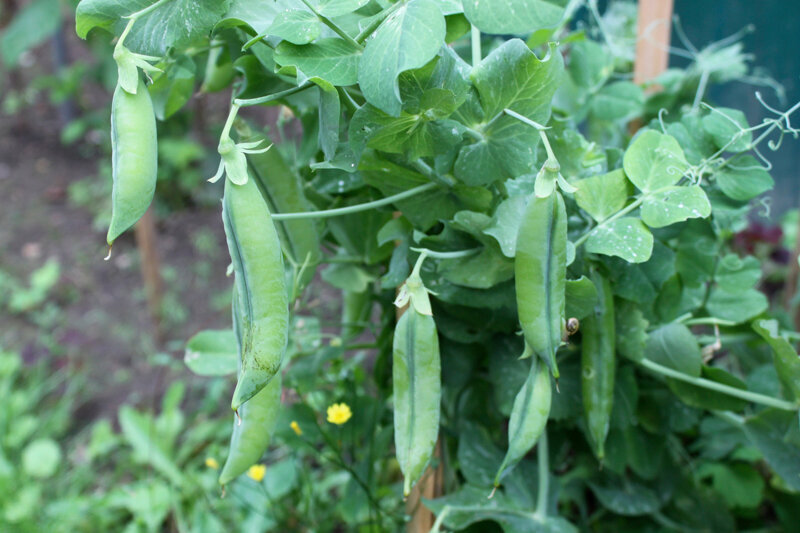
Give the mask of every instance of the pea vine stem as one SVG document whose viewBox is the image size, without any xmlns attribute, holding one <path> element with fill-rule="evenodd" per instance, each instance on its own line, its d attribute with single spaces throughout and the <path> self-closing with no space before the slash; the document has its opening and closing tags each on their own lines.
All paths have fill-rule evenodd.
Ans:
<svg viewBox="0 0 800 533">
<path fill-rule="evenodd" d="M 472 66 L 474 67 L 480 63 L 482 59 L 481 41 L 481 37 L 480 30 L 472 24 L 471 27 L 471 33 L 470 37 L 471 43 L 471 50 Z"/>
<path fill-rule="evenodd" d="M 618 219 L 636 209 L 643 203 L 644 195 L 643 195 L 627 206 L 610 217 L 597 224 L 596 226 L 584 234 L 574 242 L 574 246 L 577 248 L 584 244 L 591 234 L 599 228 Z"/>
<path fill-rule="evenodd" d="M 316 17 L 324 24 L 350 44 L 360 50 L 364 47 L 355 40 L 334 22 L 320 13 L 306 0 L 301 0 Z"/>
<path fill-rule="evenodd" d="M 233 104 L 244 107 L 262 104 L 270 102 L 284 98 L 300 92 L 314 86 L 313 82 L 308 81 L 300 85 L 286 90 L 256 98 L 246 99 L 235 99 Z"/>
<path fill-rule="evenodd" d="M 427 183 L 400 193 L 382 198 L 382 199 L 355 205 L 326 210 L 289 213 L 276 213 L 271 216 L 273 220 L 278 221 L 304 219 L 312 219 L 336 217 L 364 211 L 392 204 L 396 202 L 436 188 L 438 185 L 434 183 Z"/>
<path fill-rule="evenodd" d="M 659 364 L 647 359 L 643 359 L 640 363 L 643 367 L 660 374 L 669 377 L 694 385 L 719 392 L 751 402 L 762 405 L 788 411 L 798 411 L 799 406 L 797 404 L 771 397 L 749 391 L 736 388 L 703 378 L 691 376 Z"/>
</svg>

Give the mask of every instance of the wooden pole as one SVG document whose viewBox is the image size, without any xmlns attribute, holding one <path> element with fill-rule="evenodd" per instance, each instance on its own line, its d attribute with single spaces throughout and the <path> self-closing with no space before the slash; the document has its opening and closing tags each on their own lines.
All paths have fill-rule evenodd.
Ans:
<svg viewBox="0 0 800 533">
<path fill-rule="evenodd" d="M 160 322 L 163 291 L 163 283 L 160 270 L 160 260 L 157 248 L 157 236 L 152 205 L 135 225 L 134 230 L 136 243 L 140 254 L 140 267 L 146 293 L 148 310 L 155 330 L 156 337 L 160 342 L 161 334 Z"/>
<path fill-rule="evenodd" d="M 650 82 L 666 70 L 668 66 L 671 25 L 673 9 L 673 0 L 640 0 L 638 6 L 637 36 L 635 64 L 634 69 L 634 82 L 638 84 Z"/>
<path fill-rule="evenodd" d="M 433 514 L 422 502 L 422 498 L 430 499 L 434 499 L 442 494 L 443 476 L 443 468 L 440 460 L 439 464 L 435 470 L 429 467 L 415 486 L 406 500 L 406 513 L 411 517 L 406 527 L 407 533 L 427 533 L 432 529 L 435 518 Z M 440 459 L 441 455 L 441 441 L 438 441 L 434 451 L 434 459 Z"/>
</svg>

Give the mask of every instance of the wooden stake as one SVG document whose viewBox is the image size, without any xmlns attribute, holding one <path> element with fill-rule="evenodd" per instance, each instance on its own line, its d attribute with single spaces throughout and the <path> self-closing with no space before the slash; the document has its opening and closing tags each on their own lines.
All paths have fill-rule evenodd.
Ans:
<svg viewBox="0 0 800 533">
<path fill-rule="evenodd" d="M 640 0 L 638 6 L 636 56 L 634 70 L 634 82 L 640 84 L 652 81 L 667 69 L 669 57 L 668 50 L 670 43 L 670 37 L 673 8 L 673 0 Z"/>
<path fill-rule="evenodd" d="M 407 533 L 427 533 L 432 529 L 435 518 L 433 514 L 422 502 L 422 498 L 430 499 L 434 499 L 442 494 L 443 478 L 443 468 L 440 460 L 436 470 L 428 468 L 421 479 L 413 488 L 406 501 L 406 512 L 411 518 L 406 527 Z M 437 441 L 434 453 L 434 458 L 441 458 L 441 441 Z"/>
<path fill-rule="evenodd" d="M 139 251 L 141 272 L 145 288 L 148 308 L 153 325 L 156 333 L 156 337 L 160 339 L 161 331 L 160 324 L 163 289 L 163 283 L 160 271 L 160 260 L 157 248 L 157 236 L 152 206 L 150 207 L 137 223 L 134 228 L 136 244 Z"/>
</svg>

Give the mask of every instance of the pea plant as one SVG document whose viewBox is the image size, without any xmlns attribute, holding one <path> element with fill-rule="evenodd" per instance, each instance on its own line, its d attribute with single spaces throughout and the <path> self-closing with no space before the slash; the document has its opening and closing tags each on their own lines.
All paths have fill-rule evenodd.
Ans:
<svg viewBox="0 0 800 533">
<path fill-rule="evenodd" d="M 589 1 L 586 21 L 574 22 L 583 2 L 550 0 L 157 0 L 82 0 L 77 7 L 77 34 L 104 30 L 114 35 L 119 81 L 112 105 L 113 211 L 108 246 L 143 214 L 152 200 L 156 173 L 156 117 L 166 120 L 200 91 L 232 91 L 220 138 L 217 183 L 233 273 L 232 331 L 203 332 L 189 342 L 187 364 L 202 375 L 238 375 L 231 406 L 235 414 L 230 449 L 218 481 L 228 486 L 263 458 L 274 432 L 294 431 L 298 447 L 311 429 L 325 437 L 314 449 L 334 451 L 334 463 L 353 484 L 335 490 L 356 491 L 370 513 L 342 512 L 340 522 L 379 532 L 403 527 L 402 500 L 438 472 L 443 493 L 422 503 L 436 515 L 434 530 L 573 531 L 671 530 L 726 531 L 751 527 L 794 527 L 800 498 L 800 362 L 792 344 L 799 338 L 786 314 L 759 290 L 760 261 L 735 249 L 734 240 L 773 183 L 767 153 L 798 132 L 789 120 L 800 104 L 781 111 L 757 94 L 769 116 L 754 126 L 736 109 L 714 107 L 704 98 L 708 85 L 752 77 L 737 36 L 688 53 L 689 67 L 669 70 L 649 88 L 631 82 L 634 6 L 616 2 L 603 14 Z M 313 302 L 324 284 L 341 291 L 341 324 L 311 349 L 299 349 L 295 326 L 313 314 Z M 283 105 L 303 126 L 300 142 L 275 146 L 251 107 Z M 358 385 L 360 399 L 320 376 L 328 371 Z M 343 454 L 340 438 L 326 427 L 350 428 L 349 442 L 362 443 Z M 285 416 L 298 405 L 311 407 L 301 421 Z"/>
</svg>

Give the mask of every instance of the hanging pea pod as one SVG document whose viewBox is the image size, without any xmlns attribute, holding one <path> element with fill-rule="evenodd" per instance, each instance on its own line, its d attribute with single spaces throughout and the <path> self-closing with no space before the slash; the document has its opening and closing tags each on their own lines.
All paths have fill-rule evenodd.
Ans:
<svg viewBox="0 0 800 533">
<path fill-rule="evenodd" d="M 502 479 L 535 445 L 545 429 L 551 406 L 552 393 L 550 373 L 546 365 L 537 358 L 533 358 L 531 367 L 527 379 L 515 398 L 508 426 L 508 449 L 505 457 L 495 477 L 494 483 L 495 487 L 499 486 Z"/>
<path fill-rule="evenodd" d="M 279 370 L 287 342 L 289 313 L 280 243 L 267 206 L 254 180 L 250 179 L 242 185 L 237 185 L 226 179 L 223 200 L 223 220 L 235 277 L 235 288 L 241 308 L 242 353 L 240 374 L 232 400 L 232 409 L 237 410 L 264 387 Z"/>
<path fill-rule="evenodd" d="M 369 320 L 372 307 L 372 294 L 369 289 L 361 292 L 347 290 L 342 292 L 342 339 L 353 339 L 362 333 L 365 328 L 365 323 Z"/>
<path fill-rule="evenodd" d="M 585 416 L 590 439 L 598 459 L 602 460 L 604 456 L 604 443 L 608 433 L 613 402 L 616 365 L 615 350 L 615 326 L 613 296 L 609 280 L 594 271 L 592 279 L 598 291 L 599 301 L 594 311 L 581 322 L 582 340 L 582 393 Z"/>
<path fill-rule="evenodd" d="M 267 449 L 280 411 L 281 399 L 281 377 L 279 372 L 267 385 L 240 408 L 234 422 L 229 454 L 220 474 L 219 483 L 225 485 L 248 470 L 250 466 L 256 463 Z M 240 312 L 236 290 L 234 288 L 233 309 L 233 324 L 239 352 L 241 370 L 243 319 Z"/>
<path fill-rule="evenodd" d="M 559 374 L 555 358 L 557 350 L 562 341 L 565 321 L 565 303 L 567 219 L 563 198 L 557 191 L 545 198 L 533 197 L 527 206 L 517 239 L 515 270 L 516 298 L 520 322 L 526 341 L 537 355 L 545 361 L 554 377 L 558 378 Z"/>
<path fill-rule="evenodd" d="M 112 199 L 112 216 L 107 235 L 107 241 L 110 247 L 117 237 L 136 223 L 147 210 L 152 200 L 155 191 L 157 175 L 157 137 L 155 117 L 150 94 L 143 81 L 139 78 L 136 93 L 132 94 L 123 89 L 121 85 L 117 85 L 113 96 L 111 118 L 112 171 L 113 178 Z"/>
<path fill-rule="evenodd" d="M 410 305 L 398 322 L 394 333 L 393 352 L 393 382 L 395 443 L 397 458 L 404 477 L 404 496 L 408 495 L 413 485 L 419 480 L 432 457 L 439 431 L 441 375 L 438 336 L 435 323 L 431 314 L 428 295 L 419 276 L 419 270 L 424 257 L 423 253 L 395 303 L 401 308 L 410 301 Z"/>
<path fill-rule="evenodd" d="M 302 183 L 299 177 L 288 165 L 275 147 L 262 153 L 250 153 L 248 159 L 252 177 L 256 180 L 271 209 L 276 212 L 300 212 L 310 210 L 310 205 L 304 194 Z M 281 222 L 277 226 L 283 248 L 294 264 L 299 266 L 301 270 L 298 277 L 296 292 L 301 292 L 314 277 L 316 267 L 322 257 L 319 233 L 314 219 L 301 219 Z M 260 145 L 269 146 L 272 142 L 262 133 L 254 133 L 244 121 L 237 121 L 236 128 L 245 145 Z"/>
</svg>

